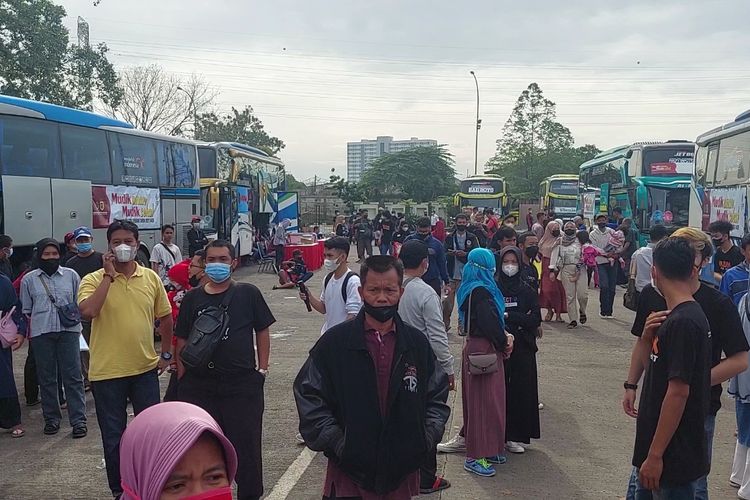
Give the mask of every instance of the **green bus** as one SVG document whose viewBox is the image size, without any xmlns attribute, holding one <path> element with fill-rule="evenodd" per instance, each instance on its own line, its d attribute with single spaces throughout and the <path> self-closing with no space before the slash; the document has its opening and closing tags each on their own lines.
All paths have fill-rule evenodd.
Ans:
<svg viewBox="0 0 750 500">
<path fill-rule="evenodd" d="M 503 177 L 491 174 L 485 174 L 483 175 L 471 176 L 461 181 L 460 186 L 460 191 L 454 197 L 454 204 L 460 209 L 469 207 L 488 208 L 492 208 L 495 213 L 505 217 L 510 213 L 511 207 L 510 197 L 507 191 L 507 184 Z"/>
<path fill-rule="evenodd" d="M 578 194 L 579 194 L 579 176 L 575 174 L 558 174 L 545 178 L 540 184 L 539 194 L 540 200 L 540 207 L 544 210 L 550 210 L 557 216 L 567 219 L 573 218 L 576 214 Z"/>
</svg>

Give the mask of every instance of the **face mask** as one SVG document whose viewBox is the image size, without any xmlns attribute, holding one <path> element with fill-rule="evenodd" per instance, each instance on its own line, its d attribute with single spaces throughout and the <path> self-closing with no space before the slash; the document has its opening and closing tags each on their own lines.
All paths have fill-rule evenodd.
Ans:
<svg viewBox="0 0 750 500">
<path fill-rule="evenodd" d="M 232 492 L 231 487 L 228 486 L 203 492 L 199 494 L 187 497 L 183 497 L 183 500 L 232 500 Z"/>
<path fill-rule="evenodd" d="M 403 226 L 402 228 L 401 226 L 401 231 L 404 232 L 408 231 L 408 226 Z"/>
<path fill-rule="evenodd" d="M 200 284 L 200 280 L 197 275 L 196 275 L 189 277 L 189 285 L 193 288 L 198 287 Z"/>
<path fill-rule="evenodd" d="M 537 256 L 538 252 L 538 246 L 533 245 L 525 248 L 524 252 L 527 257 L 532 260 Z"/>
<path fill-rule="evenodd" d="M 60 258 L 54 258 L 52 259 L 40 260 L 38 266 L 43 272 L 49 276 L 53 274 L 58 270 L 60 263 Z"/>
<path fill-rule="evenodd" d="M 721 239 L 712 239 L 713 245 L 716 247 L 720 247 L 723 243 L 723 238 L 719 238 Z"/>
<path fill-rule="evenodd" d="M 459 232 L 461 233 L 466 231 L 467 227 L 466 225 L 457 225 L 456 228 L 457 232 Z"/>
<path fill-rule="evenodd" d="M 209 263 L 206 265 L 205 272 L 206 274 L 212 282 L 217 283 L 221 283 L 227 280 L 230 276 L 232 271 L 230 264 L 222 263 Z"/>
<path fill-rule="evenodd" d="M 514 264 L 503 264 L 501 270 L 502 268 L 503 273 L 509 277 L 512 277 L 518 273 L 518 265 Z"/>
<path fill-rule="evenodd" d="M 567 236 L 571 236 L 575 235 L 575 229 L 567 229 L 564 231 Z"/>
<path fill-rule="evenodd" d="M 8 258 L 12 256 L 13 254 L 13 248 L 11 247 L 7 248 L 4 248 L 3 251 Z"/>
<path fill-rule="evenodd" d="M 325 270 L 329 273 L 333 272 L 338 268 L 339 264 L 337 260 L 329 259 L 325 259 L 324 262 L 324 266 Z"/>
<path fill-rule="evenodd" d="M 116 257 L 117 261 L 121 263 L 125 263 L 129 262 L 133 260 L 137 254 L 137 248 L 124 243 L 119 245 L 113 249 Z"/>
<path fill-rule="evenodd" d="M 78 252 L 81 253 L 87 253 L 91 251 L 92 249 L 92 243 L 77 243 L 76 247 Z"/>
<path fill-rule="evenodd" d="M 652 275 L 651 280 L 651 284 L 653 288 L 659 295 L 663 297 L 663 295 L 661 291 L 659 290 L 653 277 Z"/>
<path fill-rule="evenodd" d="M 391 320 L 395 315 L 398 309 L 398 304 L 391 306 L 374 306 L 369 304 L 365 301 L 364 306 L 364 311 L 377 321 L 382 323 Z"/>
<path fill-rule="evenodd" d="M 430 234 L 425 234 L 417 233 L 419 239 L 424 241 L 425 240 L 429 238 Z"/>
<path fill-rule="evenodd" d="M 553 230 L 551 233 L 553 237 L 559 237 L 560 235 L 560 231 L 558 230 Z"/>
<path fill-rule="evenodd" d="M 505 223 L 505 226 L 512 228 L 516 227 L 515 226 L 515 224 L 510 222 L 506 222 L 508 223 Z"/>
<path fill-rule="evenodd" d="M 192 223 L 192 227 L 195 229 L 199 229 L 200 227 L 200 223 Z"/>
<path fill-rule="evenodd" d="M 601 230 L 602 230 L 606 227 L 606 223 L 602 222 L 601 223 L 597 223 L 598 228 Z"/>
</svg>

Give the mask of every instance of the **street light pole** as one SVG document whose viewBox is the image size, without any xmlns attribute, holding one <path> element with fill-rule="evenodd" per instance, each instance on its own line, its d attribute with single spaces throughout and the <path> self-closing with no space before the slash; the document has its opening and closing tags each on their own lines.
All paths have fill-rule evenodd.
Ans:
<svg viewBox="0 0 750 500">
<path fill-rule="evenodd" d="M 189 111 L 192 109 L 193 118 L 194 122 L 194 139 L 195 137 L 195 128 L 197 124 L 197 112 L 192 94 L 180 86 L 177 86 L 177 90 L 184 92 L 188 96 L 189 100 Z"/>
<path fill-rule="evenodd" d="M 479 117 L 480 96 L 479 91 L 478 82 L 474 71 L 473 70 L 469 72 L 473 77 L 475 82 L 476 88 L 476 123 L 475 142 L 474 175 L 477 175 L 478 161 L 478 137 L 479 131 L 481 127 L 481 120 Z"/>
</svg>

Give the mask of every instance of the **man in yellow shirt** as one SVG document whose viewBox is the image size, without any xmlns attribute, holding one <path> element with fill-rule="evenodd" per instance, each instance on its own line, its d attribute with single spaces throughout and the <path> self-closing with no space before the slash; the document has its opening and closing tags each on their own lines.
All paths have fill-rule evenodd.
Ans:
<svg viewBox="0 0 750 500">
<path fill-rule="evenodd" d="M 103 445 L 109 486 L 115 498 L 122 493 L 119 468 L 119 443 L 127 423 L 127 404 L 130 399 L 135 414 L 160 402 L 158 375 L 168 366 L 171 358 L 170 350 L 173 324 L 170 306 L 162 283 L 158 275 L 150 269 L 140 266 L 134 261 L 139 245 L 138 227 L 130 221 L 118 220 L 110 225 L 107 231 L 109 250 L 103 257 L 103 268 L 84 277 L 78 291 L 79 307 L 84 318 L 92 321 L 89 373 Z M 155 352 L 153 338 L 153 326 L 156 319 L 160 321 L 159 329 L 161 336 L 161 357 Z"/>
</svg>

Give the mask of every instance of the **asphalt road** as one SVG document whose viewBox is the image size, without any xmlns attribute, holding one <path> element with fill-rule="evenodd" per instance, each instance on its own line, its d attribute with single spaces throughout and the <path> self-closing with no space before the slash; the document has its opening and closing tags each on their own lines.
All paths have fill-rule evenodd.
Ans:
<svg viewBox="0 0 750 500">
<path fill-rule="evenodd" d="M 606 321 L 598 318 L 597 292 L 590 291 L 589 324 L 572 331 L 563 324 L 546 324 L 538 358 L 540 394 L 545 407 L 542 413 L 542 437 L 523 455 L 509 455 L 508 464 L 499 467 L 495 478 L 480 478 L 463 471 L 463 457 L 459 455 L 440 456 L 439 467 L 453 487 L 438 495 L 423 498 L 462 499 L 518 498 L 523 499 L 615 499 L 624 497 L 634 437 L 634 422 L 621 411 L 620 400 L 633 340 L 628 332 L 633 314 L 622 308 L 621 295 L 617 297 L 615 319 Z M 326 459 L 296 444 L 297 418 L 292 395 L 292 382 L 309 349 L 318 337 L 323 317 L 315 312 L 308 313 L 293 290 L 271 290 L 276 277 L 249 269 L 238 272 L 236 278 L 254 283 L 262 290 L 278 321 L 272 328 L 271 365 L 266 387 L 266 405 L 264 419 L 264 476 L 267 499 L 320 499 Z M 92 397 L 88 394 L 89 435 L 86 439 L 72 440 L 66 421 L 57 436 L 43 436 L 41 407 L 22 408 L 26 437 L 12 440 L 9 434 L 0 431 L 0 499 L 110 499 L 104 470 L 100 468 L 103 457 Z M 734 447 L 734 422 L 733 403 L 725 396 L 717 422 L 710 487 L 711 499 L 736 499 L 736 491 L 727 484 Z M 460 391 L 449 396 L 453 410 L 447 434 L 453 434 L 461 425 Z M 17 384 L 22 391 L 22 366 L 27 353 L 25 347 L 14 355 Z M 313 293 L 319 293 L 324 273 L 319 271 L 309 284 Z M 451 345 L 458 360 L 460 355 L 461 338 L 451 335 Z M 168 380 L 166 375 L 162 377 L 163 390 Z"/>
</svg>

